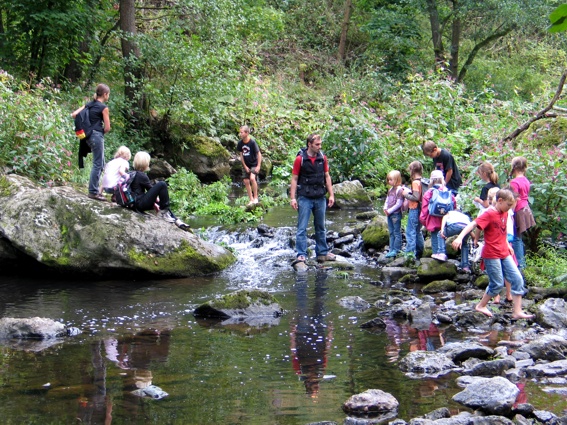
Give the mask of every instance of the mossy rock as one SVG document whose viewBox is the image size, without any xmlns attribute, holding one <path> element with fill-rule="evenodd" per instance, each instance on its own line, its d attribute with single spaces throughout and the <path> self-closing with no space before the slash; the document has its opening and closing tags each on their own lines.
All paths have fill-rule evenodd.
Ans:
<svg viewBox="0 0 567 425">
<path fill-rule="evenodd" d="M 429 294 L 433 293 L 448 292 L 454 292 L 457 288 L 457 284 L 451 280 L 446 279 L 434 281 L 425 286 L 422 290 L 425 293 Z"/>
<path fill-rule="evenodd" d="M 338 207 L 368 207 L 372 205 L 370 197 L 358 180 L 354 180 L 352 181 L 347 181 L 333 185 L 333 190 L 335 198 L 335 202 Z"/>
<path fill-rule="evenodd" d="M 440 262 L 436 260 L 429 258 L 422 258 L 419 266 L 417 270 L 417 273 L 420 279 L 425 281 L 429 281 L 445 279 L 452 279 L 456 276 L 457 272 L 457 267 L 453 263 L 447 262 Z"/>
<path fill-rule="evenodd" d="M 246 290 L 243 290 L 228 294 L 207 302 L 196 308 L 193 314 L 197 317 L 204 317 L 225 319 L 239 317 L 271 317 L 281 315 L 283 311 L 276 299 L 269 293 L 265 291 L 255 290 L 250 291 Z"/>
<path fill-rule="evenodd" d="M 389 234 L 387 224 L 385 218 L 381 216 L 377 216 L 367 225 L 361 236 L 364 242 L 366 248 L 373 248 L 378 250 L 382 249 L 389 244 Z"/>
<path fill-rule="evenodd" d="M 485 275 L 481 275 L 475 280 L 474 284 L 477 288 L 482 289 L 486 289 L 489 283 L 489 279 L 488 275 L 484 274 Z"/>
</svg>

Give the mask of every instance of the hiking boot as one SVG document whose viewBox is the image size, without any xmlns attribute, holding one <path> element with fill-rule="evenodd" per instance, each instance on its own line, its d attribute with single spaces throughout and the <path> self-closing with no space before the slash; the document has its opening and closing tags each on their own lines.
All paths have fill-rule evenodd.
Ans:
<svg viewBox="0 0 567 425">
<path fill-rule="evenodd" d="M 89 193 L 88 196 L 88 198 L 97 200 L 102 201 L 107 201 L 106 197 L 103 196 L 103 195 L 96 193 L 97 194 Z"/>
<path fill-rule="evenodd" d="M 165 210 L 161 210 L 157 213 L 157 217 L 162 219 L 169 223 L 175 223 L 176 219 L 173 215 L 169 209 L 163 209 Z"/>
<path fill-rule="evenodd" d="M 317 262 L 321 263 L 329 261 L 336 261 L 336 257 L 334 254 L 330 253 L 327 253 L 329 254 L 318 256 L 316 257 Z"/>
</svg>

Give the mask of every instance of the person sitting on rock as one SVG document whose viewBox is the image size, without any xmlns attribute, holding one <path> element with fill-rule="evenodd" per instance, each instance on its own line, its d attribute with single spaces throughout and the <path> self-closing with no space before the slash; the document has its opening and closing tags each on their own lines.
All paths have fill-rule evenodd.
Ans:
<svg viewBox="0 0 567 425">
<path fill-rule="evenodd" d="M 159 181 L 152 185 L 146 173 L 149 169 L 150 159 L 150 155 L 146 152 L 137 152 L 133 161 L 133 167 L 136 172 L 134 179 L 131 184 L 131 189 L 135 197 L 135 201 L 134 205 L 136 210 L 141 212 L 153 209 L 157 211 L 157 216 L 168 222 L 173 223 L 183 230 L 189 230 L 190 226 L 174 215 L 169 208 L 169 196 L 167 184 L 163 181 Z"/>
</svg>

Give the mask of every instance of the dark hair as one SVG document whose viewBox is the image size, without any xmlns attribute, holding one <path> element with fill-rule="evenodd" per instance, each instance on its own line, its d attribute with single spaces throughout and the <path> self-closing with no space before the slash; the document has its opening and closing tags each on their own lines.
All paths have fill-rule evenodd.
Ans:
<svg viewBox="0 0 567 425">
<path fill-rule="evenodd" d="M 312 133 L 314 134 L 310 134 L 307 138 L 307 141 L 306 146 L 309 147 L 309 145 L 313 143 L 317 140 L 320 140 L 321 138 L 319 134 L 315 133 Z"/>
<path fill-rule="evenodd" d="M 419 161 L 414 161 L 409 164 L 408 168 L 410 173 L 410 178 L 414 179 L 413 178 L 416 173 L 421 176 L 423 173 L 423 166 L 421 162 Z"/>
<path fill-rule="evenodd" d="M 434 152 L 436 148 L 437 150 L 437 146 L 435 142 L 431 141 L 425 141 L 422 145 L 422 150 L 425 155 L 429 155 Z"/>
<path fill-rule="evenodd" d="M 511 166 L 512 170 L 517 170 L 521 172 L 525 172 L 527 168 L 527 160 L 525 157 L 517 156 L 519 157 L 514 157 L 511 162 Z"/>
<path fill-rule="evenodd" d="M 95 94 L 97 98 L 100 97 L 101 97 L 105 94 L 110 92 L 110 91 L 109 87 L 105 84 L 98 84 L 96 88 Z"/>
</svg>

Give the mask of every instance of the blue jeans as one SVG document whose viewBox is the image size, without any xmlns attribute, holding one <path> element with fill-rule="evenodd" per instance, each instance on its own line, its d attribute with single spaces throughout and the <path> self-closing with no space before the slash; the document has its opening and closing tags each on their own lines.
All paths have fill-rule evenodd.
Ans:
<svg viewBox="0 0 567 425">
<path fill-rule="evenodd" d="M 98 192 L 100 178 L 104 165 L 104 140 L 103 133 L 93 130 L 91 135 L 86 143 L 91 148 L 93 159 L 93 163 L 90 175 L 89 183 L 89 187 L 88 189 L 90 194 L 97 194 Z"/>
<path fill-rule="evenodd" d="M 318 198 L 309 198 L 302 196 L 298 196 L 298 219 L 296 239 L 296 246 L 297 256 L 303 256 L 307 257 L 307 227 L 309 223 L 309 219 L 312 212 L 314 218 L 315 238 L 316 244 L 315 248 L 316 256 L 325 256 L 328 252 L 328 248 L 326 240 L 325 213 L 326 212 L 327 200 L 325 196 Z"/>
<path fill-rule="evenodd" d="M 523 270 L 526 266 L 525 259 L 525 254 L 524 245 L 522 237 L 522 235 L 514 235 L 511 244 L 518 262 L 518 267 Z"/>
<path fill-rule="evenodd" d="M 419 218 L 420 212 L 419 208 L 417 208 L 408 210 L 408 220 L 406 230 L 406 248 L 405 252 L 412 252 L 416 258 L 420 258 L 422 256 L 424 248 L 424 240 L 423 235 L 421 231 L 421 223 L 419 222 Z"/>
<path fill-rule="evenodd" d="M 431 234 L 432 250 L 433 254 L 446 254 L 445 241 L 441 236 L 441 234 L 440 230 L 435 230 L 437 231 L 432 231 Z"/>
<path fill-rule="evenodd" d="M 486 294 L 490 296 L 495 296 L 499 294 L 504 286 L 504 279 L 511 283 L 511 293 L 514 295 L 524 295 L 524 282 L 522 276 L 511 255 L 502 260 L 498 259 L 484 259 L 485 269 L 489 279 L 489 284 L 486 290 Z"/>
<path fill-rule="evenodd" d="M 468 241 L 470 233 L 463 238 L 461 249 L 461 260 L 460 264 L 461 268 L 470 267 L 469 258 L 469 252 Z M 447 237 L 454 236 L 460 234 L 461 232 L 466 226 L 462 224 L 458 224 L 453 224 L 445 225 L 444 234 Z"/>
<path fill-rule="evenodd" d="M 388 227 L 389 233 L 389 251 L 392 252 L 392 251 L 397 253 L 401 250 L 402 242 L 401 224 L 402 218 L 402 212 L 396 212 L 391 214 L 387 218 Z"/>
</svg>

